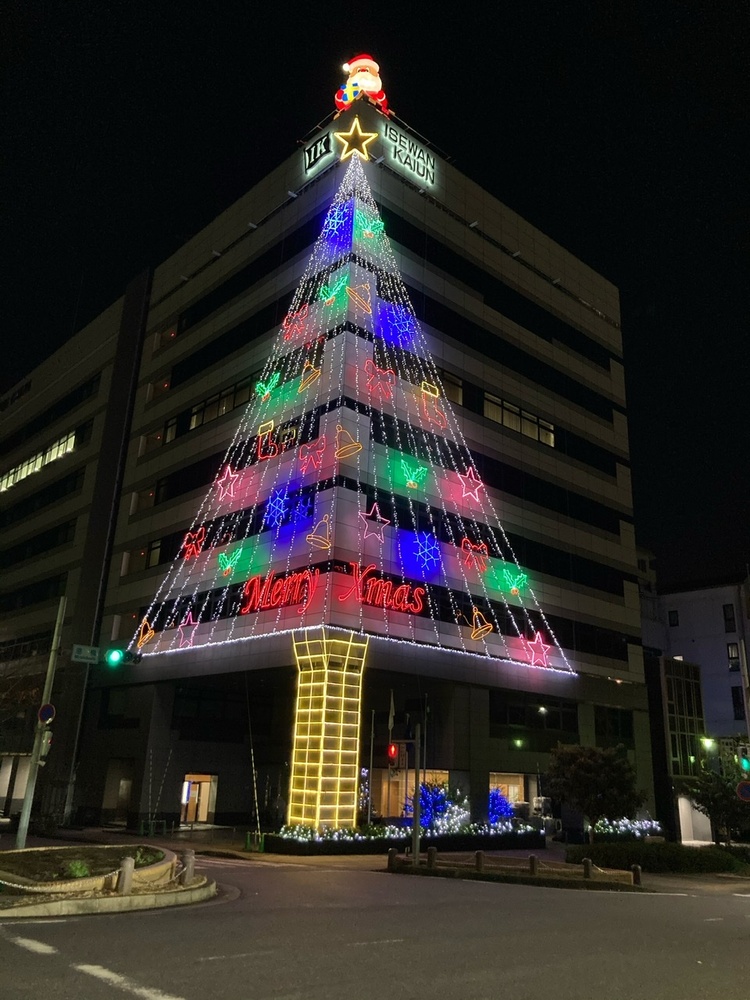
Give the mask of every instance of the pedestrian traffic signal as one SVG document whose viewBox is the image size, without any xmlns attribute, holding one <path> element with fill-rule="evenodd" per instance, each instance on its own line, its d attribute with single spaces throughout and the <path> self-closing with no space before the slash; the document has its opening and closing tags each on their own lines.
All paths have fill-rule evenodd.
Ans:
<svg viewBox="0 0 750 1000">
<path fill-rule="evenodd" d="M 116 669 L 128 663 L 136 663 L 140 662 L 141 658 L 140 654 L 134 654 L 125 647 L 112 647 L 107 650 L 104 657 L 106 665 L 112 669 Z"/>
<path fill-rule="evenodd" d="M 393 743 L 389 743 L 387 750 L 388 762 L 390 768 L 396 768 L 398 764 L 399 748 L 397 744 Z"/>
<path fill-rule="evenodd" d="M 737 749 L 738 761 L 741 770 L 745 773 L 750 773 L 750 744 L 739 744 Z"/>
</svg>

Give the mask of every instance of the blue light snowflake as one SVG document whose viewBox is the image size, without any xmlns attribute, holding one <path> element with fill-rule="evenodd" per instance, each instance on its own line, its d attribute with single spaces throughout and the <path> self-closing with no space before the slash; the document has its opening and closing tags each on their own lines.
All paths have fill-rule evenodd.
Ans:
<svg viewBox="0 0 750 1000">
<path fill-rule="evenodd" d="M 401 347 L 407 347 L 412 344 L 417 330 L 415 316 L 404 306 L 397 303 L 381 302 L 378 311 L 378 322 L 376 332 L 388 343 Z"/>
<path fill-rule="evenodd" d="M 341 236 L 346 235 L 346 230 L 348 225 L 351 221 L 351 208 L 348 202 L 332 206 L 326 219 L 321 233 L 326 236 Z"/>
<path fill-rule="evenodd" d="M 414 554 L 422 569 L 428 569 L 433 568 L 439 564 L 440 560 L 440 551 L 438 543 L 434 536 L 427 532 L 419 532 L 417 536 L 414 547 Z"/>
<path fill-rule="evenodd" d="M 293 517 L 294 521 L 297 522 L 308 519 L 312 517 L 313 509 L 313 502 L 312 497 L 308 496 L 300 498 L 294 510 Z"/>
<path fill-rule="evenodd" d="M 264 520 L 266 524 L 275 527 L 279 527 L 285 519 L 288 513 L 288 500 L 285 492 L 278 490 L 271 495 L 267 504 Z"/>
</svg>

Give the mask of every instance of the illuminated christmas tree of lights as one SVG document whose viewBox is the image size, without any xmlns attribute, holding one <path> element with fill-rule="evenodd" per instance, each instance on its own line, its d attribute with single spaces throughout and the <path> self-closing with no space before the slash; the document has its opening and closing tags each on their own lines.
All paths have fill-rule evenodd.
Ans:
<svg viewBox="0 0 750 1000">
<path fill-rule="evenodd" d="M 146 655 L 233 642 L 323 625 L 404 642 L 418 642 L 547 669 L 572 670 L 500 522 L 493 498 L 469 449 L 405 287 L 360 159 L 351 159 L 261 375 L 216 475 L 130 645 Z"/>
</svg>

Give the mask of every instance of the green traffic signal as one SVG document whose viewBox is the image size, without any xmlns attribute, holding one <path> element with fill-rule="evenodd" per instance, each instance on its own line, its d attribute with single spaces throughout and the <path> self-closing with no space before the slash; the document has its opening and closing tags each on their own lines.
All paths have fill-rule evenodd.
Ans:
<svg viewBox="0 0 750 1000">
<path fill-rule="evenodd" d="M 115 668 L 121 665 L 125 659 L 125 650 L 118 648 L 110 648 L 105 655 L 105 661 L 108 666 L 112 668 Z"/>
<path fill-rule="evenodd" d="M 125 664 L 132 663 L 139 663 L 141 659 L 141 654 L 134 654 L 127 649 L 122 647 L 112 647 L 106 651 L 104 659 L 106 665 L 112 669 L 116 669 Z"/>
<path fill-rule="evenodd" d="M 737 749 L 738 759 L 739 765 L 742 771 L 746 773 L 750 772 L 750 745 L 746 744 L 740 744 Z"/>
</svg>

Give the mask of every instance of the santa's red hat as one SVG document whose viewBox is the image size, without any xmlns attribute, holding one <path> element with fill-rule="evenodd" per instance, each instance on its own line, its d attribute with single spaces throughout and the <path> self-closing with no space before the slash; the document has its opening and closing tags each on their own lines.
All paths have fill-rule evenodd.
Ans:
<svg viewBox="0 0 750 1000">
<path fill-rule="evenodd" d="M 345 72 L 350 73 L 359 66 L 357 65 L 371 64 L 374 68 L 376 73 L 379 72 L 379 66 L 369 54 L 360 54 L 351 59 L 342 66 Z"/>
</svg>

